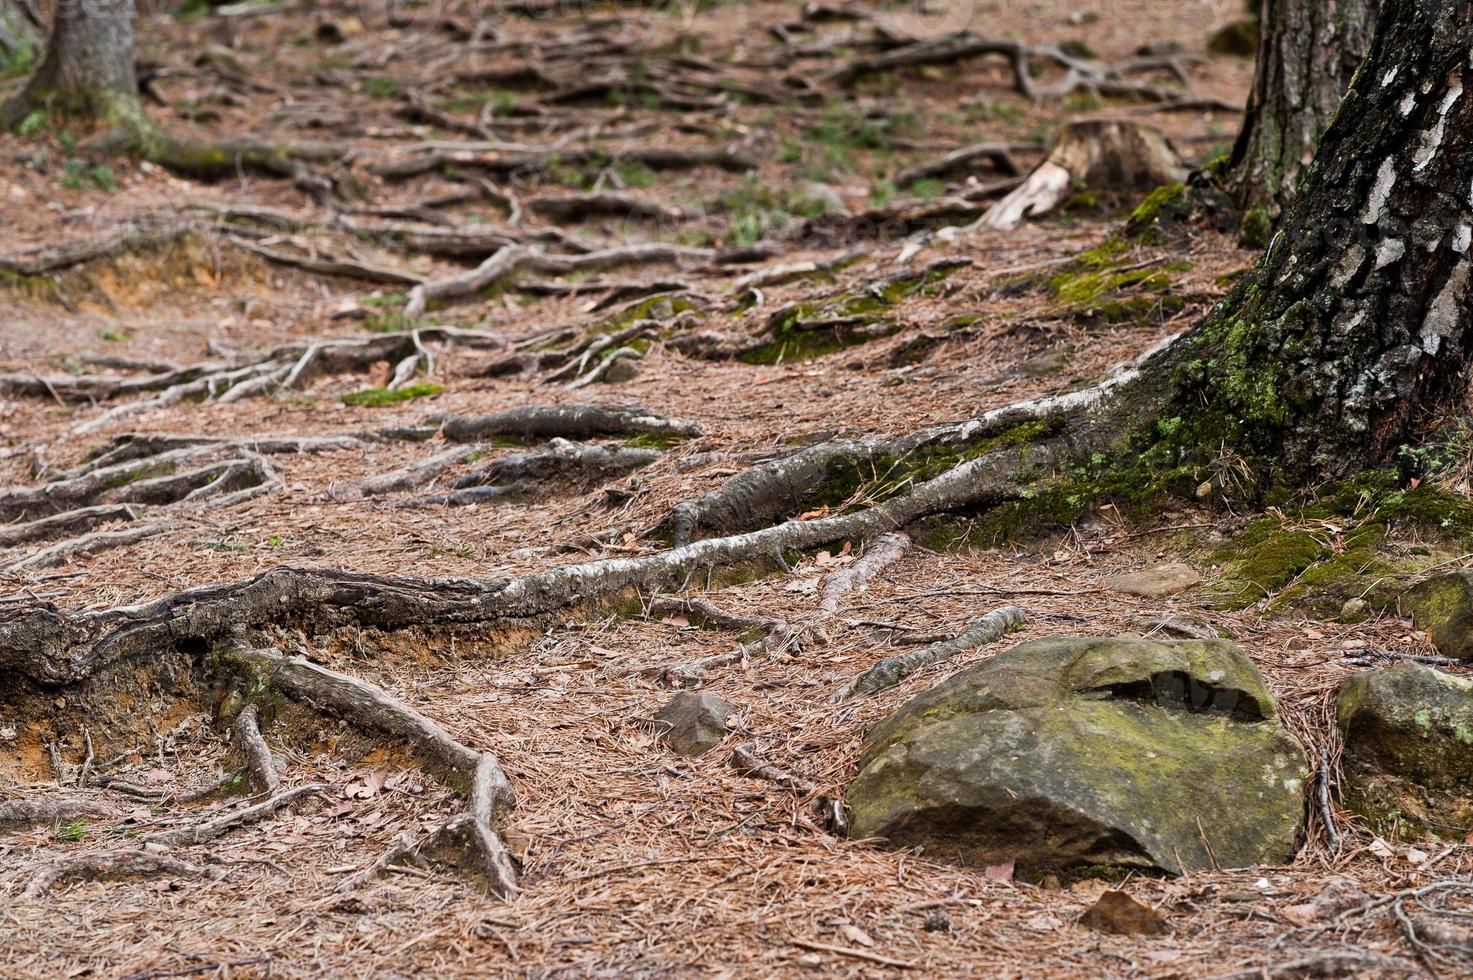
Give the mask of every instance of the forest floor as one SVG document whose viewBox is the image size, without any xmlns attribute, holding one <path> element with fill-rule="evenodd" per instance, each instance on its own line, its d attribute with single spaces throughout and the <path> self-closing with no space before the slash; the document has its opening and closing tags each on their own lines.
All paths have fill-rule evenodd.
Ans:
<svg viewBox="0 0 1473 980">
<path fill-rule="evenodd" d="M 1088 202 L 1012 232 L 933 233 L 975 219 L 1009 179 L 984 163 L 903 184 L 900 173 L 970 143 L 1001 143 L 1025 173 L 1064 121 L 1121 116 L 1162 128 L 1189 162 L 1206 163 L 1229 147 L 1239 115 L 1080 92 L 1034 102 L 1018 92 L 1008 60 L 993 55 L 843 78 L 829 73 L 870 52 L 886 9 L 770 2 L 643 6 L 528 4 L 412 8 L 398 28 L 368 5 L 240 4 L 213 14 L 143 19 L 140 58 L 157 68 L 151 116 L 177 132 L 332 142 L 348 152 L 290 177 L 243 172 L 207 183 L 131 162 L 91 163 L 55 132 L 0 137 L 0 268 L 46 259 L 0 281 L 0 497 L 81 473 L 98 449 L 158 434 L 236 440 L 189 461 L 214 470 L 117 510 L 116 483 L 87 498 L 100 511 L 48 539 L 0 547 L 0 619 L 23 609 L 106 610 L 287 565 L 433 578 L 493 578 L 664 548 L 652 533 L 675 504 L 716 488 L 746 466 L 823 437 L 899 433 L 1087 383 L 1201 317 L 1254 255 L 1210 229 L 1130 257 L 1165 280 L 1121 287 L 1129 315 L 1113 318 L 1056 296 L 1047 277 L 1115 233 L 1130 203 Z M 1260 968 L 1454 976 L 1459 966 L 1419 957 L 1387 910 L 1334 923 L 1305 911 L 1328 886 L 1379 896 L 1469 869 L 1470 849 L 1380 840 L 1337 812 L 1343 843 L 1332 851 L 1317 823 L 1295 864 L 1236 872 L 1031 883 L 842 838 L 820 823 L 810 800 L 843 794 L 867 726 L 942 677 L 1024 640 L 1061 634 L 1140 635 L 1164 615 L 1192 615 L 1240 643 L 1265 674 L 1292 729 L 1322 743 L 1330 693 L 1367 648 L 1433 653 L 1425 638 L 1391 614 L 1354 626 L 1215 602 L 1213 550 L 1245 517 L 1189 507 L 1133 522 L 1109 506 L 1040 540 L 917 545 L 829 616 L 820 610 L 824 576 L 856 561 L 847 548 L 812 553 L 789 573 L 687 590 L 737 614 L 821 627 L 828 640 L 712 671 L 701 687 L 741 706 L 740 728 L 704 757 L 678 758 L 657 739 L 652 718 L 671 695 L 661 670 L 736 649 L 737 639 L 674 614 L 573 617 L 474 643 L 424 630 L 305 641 L 300 652 L 379 685 L 501 761 L 518 796 L 502 831 L 521 864 L 521 892 L 505 902 L 438 868 L 355 879 L 406 832 L 432 829 L 457 810 L 456 795 L 391 751 L 359 748 L 342 730 L 290 750 L 284 785 L 327 784 L 266 819 L 172 854 L 194 869 L 27 889 L 52 862 L 90 856 L 240 804 L 178 800 L 229 768 L 211 703 L 129 694 L 113 720 L 67 714 L 64 694 L 39 722 L 0 700 L 0 800 L 93 791 L 109 814 L 0 837 L 0 973 L 7 977 L 616 975 L 1255 976 Z M 633 440 L 665 451 L 646 468 L 457 507 L 403 507 L 490 460 L 468 452 L 388 493 L 364 493 L 364 481 L 452 451 L 445 441 L 379 437 L 435 417 L 589 403 L 632 405 L 700 425 L 695 438 Z M 1195 97 L 1242 103 L 1252 61 L 1205 52 L 1211 32 L 1242 16 L 1232 0 L 1129 0 L 1100 6 L 1008 0 L 911 17 L 898 27 L 922 38 L 961 30 L 1071 49 L 1112 64 L 1176 41 Z M 645 241 L 680 246 L 672 261 L 528 272 L 412 321 L 401 313 L 415 282 L 462 273 L 509 240 L 570 256 Z M 836 690 L 914 635 L 947 634 L 1006 603 L 1028 611 L 1024 629 L 874 696 L 831 705 Z M 557 359 L 507 361 L 644 318 L 659 320 L 606 379 L 557 374 Z M 1102 889 L 1119 886 L 1160 910 L 1166 935 L 1112 936 L 1077 924 Z M 253 363 L 262 382 L 222 397 L 124 383 L 207 363 L 218 372 Z M 765 332 L 779 307 L 871 296 L 862 314 L 809 338 Z M 1184 558 L 1204 584 L 1166 599 L 1111 590 L 1110 576 Z M 739 744 L 815 785 L 802 795 L 731 768 L 731 748 Z M 142 228 L 161 237 L 74 263 L 56 249 Z M 967 263 L 875 298 L 870 284 L 945 259 Z M 845 263 L 770 276 L 755 292 L 739 279 L 856 250 Z M 280 437 L 339 439 L 292 453 L 263 448 Z M 304 358 L 305 344 L 342 339 L 344 358 Z M 407 339 L 406 325 L 471 330 Z M 638 155 L 680 149 L 703 166 Z M 103 792 L 108 777 L 151 793 Z M 419 374 L 389 388 L 404 357 Z"/>
</svg>

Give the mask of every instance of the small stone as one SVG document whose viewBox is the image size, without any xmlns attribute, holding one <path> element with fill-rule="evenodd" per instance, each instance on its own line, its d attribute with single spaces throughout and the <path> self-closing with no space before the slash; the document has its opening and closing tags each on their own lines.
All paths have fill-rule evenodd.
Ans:
<svg viewBox="0 0 1473 980">
<path fill-rule="evenodd" d="M 682 692 L 675 695 L 671 700 L 655 717 L 659 733 L 672 750 L 683 756 L 698 756 L 716 746 L 728 731 L 727 719 L 739 710 L 738 706 L 709 693 Z"/>
<path fill-rule="evenodd" d="M 630 358 L 622 358 L 612 364 L 600 379 L 601 383 L 610 384 L 624 383 L 638 377 L 641 372 L 637 360 Z"/>
<path fill-rule="evenodd" d="M 1339 616 L 1339 622 L 1351 624 L 1362 622 L 1370 617 L 1369 604 L 1362 598 L 1350 598 L 1343 604 Z"/>
<path fill-rule="evenodd" d="M 1148 598 L 1159 598 L 1179 593 L 1199 584 L 1202 577 L 1186 563 L 1172 562 L 1141 571 L 1119 574 L 1106 580 L 1106 587 L 1116 591 Z"/>
<path fill-rule="evenodd" d="M 823 963 L 822 957 L 815 953 L 808 953 L 798 957 L 796 962 L 801 966 L 808 969 L 816 969 L 822 967 Z"/>
</svg>

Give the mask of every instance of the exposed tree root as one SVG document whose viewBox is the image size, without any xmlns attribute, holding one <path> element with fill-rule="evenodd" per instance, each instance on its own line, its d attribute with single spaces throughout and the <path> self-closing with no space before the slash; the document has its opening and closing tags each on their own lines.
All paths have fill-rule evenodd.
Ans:
<svg viewBox="0 0 1473 980">
<path fill-rule="evenodd" d="M 656 337 L 664 332 L 680 330 L 685 313 L 681 313 L 667 320 L 644 318 L 635 320 L 626 326 L 611 332 L 600 332 L 598 327 L 579 333 L 573 328 L 554 338 L 542 338 L 537 342 L 540 349 L 519 352 L 488 366 L 480 373 L 484 376 L 499 376 L 518 373 L 529 376 L 541 371 L 550 371 L 544 379 L 545 384 L 569 379 L 572 386 L 591 375 L 596 380 L 606 374 L 611 366 L 610 359 L 619 351 L 631 349 L 625 346 L 637 340 Z M 569 337 L 576 338 L 574 342 L 563 348 L 546 349 L 548 344 L 559 342 Z"/>
<path fill-rule="evenodd" d="M 1139 365 L 1174 340 L 1168 336 L 1133 362 L 1117 367 L 1106 380 L 1074 392 L 1008 405 L 964 422 L 937 426 L 898 436 L 832 440 L 800 450 L 782 458 L 751 467 L 718 488 L 676 506 L 658 531 L 667 532 L 677 547 L 692 541 L 699 533 L 727 534 L 769 524 L 775 519 L 799 513 L 815 492 L 836 480 L 852 482 L 857 474 L 865 474 L 877 481 L 888 475 L 875 466 L 879 460 L 903 460 L 924 452 L 958 453 L 973 452 L 1009 429 L 1025 423 L 1061 419 L 1087 411 L 1114 390 L 1138 376 Z"/>
<path fill-rule="evenodd" d="M 233 236 L 231 241 L 237 246 L 274 264 L 297 268 L 322 275 L 335 276 L 388 285 L 416 286 L 424 282 L 424 277 L 395 268 L 349 259 L 318 255 L 299 255 L 265 247 Z"/>
<path fill-rule="evenodd" d="M 238 443 L 209 443 L 199 446 L 187 446 L 92 469 L 36 487 L 0 488 L 0 519 L 12 521 L 43 515 L 79 514 L 86 508 L 90 516 L 101 517 L 106 511 L 96 509 L 98 505 L 152 505 L 238 502 L 243 494 L 276 484 L 276 476 L 263 455 L 240 448 Z M 46 537 L 56 524 L 36 528 L 26 525 L 9 529 L 17 537 Z M 333 439 L 319 444 L 297 443 L 308 451 L 343 448 L 343 439 Z M 224 450 L 234 452 L 224 459 L 200 463 Z M 119 517 L 136 517 L 140 512 L 126 509 Z M 180 471 L 185 464 L 198 464 Z"/>
<path fill-rule="evenodd" d="M 184 526 L 177 522 L 162 521 L 140 524 L 118 530 L 98 531 L 63 541 L 15 560 L 0 565 L 0 574 L 10 575 L 24 570 L 56 567 L 81 557 L 95 554 L 116 548 L 129 546 L 152 537 L 172 531 Z"/>
<path fill-rule="evenodd" d="M 187 399 L 214 399 L 225 403 L 300 387 L 318 375 L 364 371 L 385 360 L 396 365 L 396 372 L 408 362 L 428 371 L 433 364 L 428 345 L 437 343 L 473 347 L 500 347 L 505 340 L 492 334 L 449 327 L 423 327 L 417 330 L 366 337 L 339 338 L 280 347 L 245 365 L 226 367 L 212 365 L 209 371 L 199 371 L 184 380 L 160 377 L 133 385 L 128 391 L 163 389 L 153 397 L 120 404 L 72 429 L 79 434 L 94 431 L 122 418 L 166 407 Z M 111 395 L 122 390 L 113 382 L 97 389 Z M 86 392 L 73 388 L 74 397 L 91 399 Z"/>
<path fill-rule="evenodd" d="M 82 239 L 40 246 L 10 255 L 0 255 L 0 270 L 24 276 L 36 276 L 54 272 L 101 258 L 108 258 L 123 252 L 171 244 L 198 228 L 190 221 L 165 220 L 156 222 L 144 221 L 130 222 L 98 238 Z"/>
<path fill-rule="evenodd" d="M 264 819 L 307 796 L 324 793 L 333 788 L 328 784 L 317 784 L 305 785 L 278 793 L 261 802 L 191 825 L 149 835 L 144 838 L 146 843 L 164 847 L 190 846 L 209 842 L 235 829 Z"/>
<path fill-rule="evenodd" d="M 127 850 L 116 852 L 68 859 L 55 862 L 41 869 L 31 880 L 21 895 L 22 900 L 38 898 L 57 885 L 70 880 L 98 881 L 158 875 L 173 875 L 181 877 L 201 877 L 210 873 L 205 868 L 145 850 Z"/>
<path fill-rule="evenodd" d="M 905 555 L 912 543 L 908 535 L 899 532 L 883 535 L 872 541 L 862 557 L 828 576 L 821 589 L 821 611 L 826 615 L 835 615 L 841 598 L 852 593 L 863 593 L 875 576 Z"/>
<path fill-rule="evenodd" d="M 766 762 L 755 754 L 755 745 L 748 743 L 734 747 L 730 760 L 731 766 L 741 775 L 774 783 L 805 797 L 814 794 L 818 788 L 809 780 Z"/>
<path fill-rule="evenodd" d="M 243 762 L 246 775 L 254 792 L 269 795 L 275 794 L 280 778 L 271 752 L 260 731 L 258 722 L 259 716 L 257 706 L 253 703 L 247 705 L 240 711 L 231 727 L 231 738 L 234 749 Z"/>
<path fill-rule="evenodd" d="M 472 296 L 523 272 L 563 275 L 577 271 L 603 269 L 626 265 L 678 262 L 683 259 L 710 260 L 717 254 L 711 250 L 650 241 L 574 255 L 552 254 L 537 247 L 514 245 L 504 247 L 476 268 L 458 275 L 421 284 L 411 291 L 404 313 L 411 317 L 422 316 L 431 306 Z"/>
<path fill-rule="evenodd" d="M 761 269 L 734 279 L 729 290 L 735 294 L 741 294 L 753 289 L 765 288 L 843 268 L 859 260 L 869 253 L 870 249 L 866 246 L 845 250 L 823 259 L 797 261 Z"/>
<path fill-rule="evenodd" d="M 582 440 L 604 436 L 628 437 L 642 435 L 677 438 L 693 438 L 702 434 L 702 428 L 695 422 L 658 416 L 641 408 L 592 404 L 571 406 L 530 406 L 484 416 L 451 416 L 443 420 L 442 435 L 451 442 L 487 442 L 497 437 L 512 438 L 527 442 L 554 439 Z"/>
<path fill-rule="evenodd" d="M 84 507 L 32 521 L 0 527 L 0 548 L 10 547 L 53 539 L 105 523 L 136 520 L 141 512 L 138 508 L 127 504 L 111 504 Z"/>
<path fill-rule="evenodd" d="M 109 817 L 114 812 L 98 801 L 78 798 L 54 798 L 50 799 L 23 799 L 0 801 L 0 829 L 10 829 L 40 825 L 61 823 L 81 818 Z"/>
<path fill-rule="evenodd" d="M 414 149 L 401 158 L 369 165 L 369 171 L 388 179 L 402 179 L 448 168 L 461 168 L 499 173 L 536 172 L 554 165 L 571 166 L 613 160 L 639 164 L 657 170 L 683 170 L 707 167 L 742 173 L 756 169 L 757 162 L 734 148 L 684 148 L 649 145 L 606 150 L 581 146 L 540 147 L 523 144 L 492 143 L 428 143 Z"/>
<path fill-rule="evenodd" d="M 233 642 L 220 653 L 223 663 L 258 680 L 264 689 L 278 691 L 298 702 L 342 718 L 363 729 L 401 740 L 434 766 L 458 776 L 469 788 L 470 807 L 415 850 L 456 850 L 455 863 L 484 878 L 490 891 L 508 897 L 517 891 L 517 875 L 511 856 L 493 827 L 502 812 L 513 807 L 516 795 L 494 755 L 467 747 L 455 739 L 442 726 L 372 684 L 301 659 L 288 657 L 274 650 L 255 649 Z"/>
<path fill-rule="evenodd" d="M 828 73 L 827 81 L 846 85 L 864 76 L 909 67 L 950 63 L 991 54 L 1008 59 L 1018 92 L 1031 99 L 1062 97 L 1082 88 L 1100 95 L 1139 97 L 1151 101 L 1166 101 L 1180 95 L 1180 91 L 1127 81 L 1130 75 L 1168 71 L 1183 85 L 1188 83 L 1184 56 L 1142 57 L 1107 66 L 1069 55 L 1056 47 L 1029 45 L 1013 40 L 987 37 L 964 31 L 942 37 L 916 41 L 877 54 L 855 58 Z M 1056 83 L 1039 83 L 1035 74 L 1035 66 L 1048 63 L 1064 71 L 1064 77 Z"/>
<path fill-rule="evenodd" d="M 451 467 L 478 457 L 487 448 L 478 444 L 457 446 L 428 458 L 391 472 L 367 478 L 360 484 L 359 489 L 364 496 L 376 496 L 416 489 L 434 481 Z"/>
<path fill-rule="evenodd" d="M 1006 144 L 983 143 L 969 145 L 950 152 L 937 159 L 903 169 L 894 179 L 895 186 L 906 187 L 922 179 L 948 176 L 959 171 L 970 172 L 975 164 L 986 161 L 999 173 L 1006 176 L 1017 176 L 1021 172 L 1011 155 L 1011 151 L 1017 148 Z M 1037 149 L 1042 147 L 1027 147 Z"/>
<path fill-rule="evenodd" d="M 457 480 L 452 491 L 434 496 L 414 503 L 452 506 L 470 504 L 487 499 L 520 493 L 535 485 L 557 479 L 569 479 L 580 483 L 619 476 L 648 465 L 665 455 L 660 450 L 578 443 L 555 437 L 548 449 L 503 457 Z"/>
<path fill-rule="evenodd" d="M 874 693 L 894 686 L 915 672 L 929 665 L 946 661 L 965 651 L 997 640 L 1023 626 L 1026 621 L 1026 613 L 1017 607 L 1005 606 L 974 622 L 963 632 L 954 637 L 910 652 L 885 659 L 858 676 L 831 700 L 836 703 L 858 695 Z"/>
<path fill-rule="evenodd" d="M 592 217 L 605 216 L 626 219 L 654 219 L 668 221 L 679 221 L 684 217 L 679 208 L 629 193 L 602 191 L 596 192 L 547 195 L 526 199 L 525 206 L 528 210 L 552 219 L 570 222 Z"/>
<path fill-rule="evenodd" d="M 642 672 L 645 676 L 674 687 L 691 687 L 707 680 L 710 671 L 720 667 L 743 663 L 752 658 L 777 652 L 802 649 L 804 637 L 803 632 L 778 619 L 754 619 L 733 615 L 700 598 L 675 599 L 663 598 L 650 603 L 649 615 L 684 615 L 697 625 L 738 632 L 743 641 L 737 650 L 709 656 L 687 664 L 652 668 Z"/>
</svg>

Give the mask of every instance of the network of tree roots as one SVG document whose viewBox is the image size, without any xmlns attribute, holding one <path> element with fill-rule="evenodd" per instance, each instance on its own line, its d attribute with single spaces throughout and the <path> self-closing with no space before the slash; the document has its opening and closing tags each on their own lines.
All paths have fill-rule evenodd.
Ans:
<svg viewBox="0 0 1473 980">
<path fill-rule="evenodd" d="M 1058 421 L 1210 308 L 1255 256 L 1212 227 L 1144 238 L 1122 230 L 1140 195 L 1079 194 L 1048 220 L 1005 231 L 963 230 L 1022 179 L 1064 121 L 1121 115 L 1162 128 L 1189 164 L 1208 164 L 1231 144 L 1252 61 L 1206 52 L 1210 34 L 1242 14 L 1235 4 L 1005 5 L 966 20 L 868 6 L 773 2 L 575 10 L 559 3 L 428 4 L 392 21 L 372 4 L 186 6 L 138 24 L 152 123 L 223 156 L 154 163 L 81 154 L 77 134 L 39 119 L 0 141 L 0 968 L 4 976 L 774 975 L 805 970 L 1056 975 L 1255 976 L 1263 963 L 1304 975 L 1455 975 L 1469 960 L 1409 944 L 1396 920 L 1457 919 L 1461 891 L 1425 888 L 1468 870 L 1467 847 L 1430 855 L 1375 837 L 1337 806 L 1330 696 L 1340 677 L 1369 663 L 1433 653 L 1394 609 L 1394 578 L 1457 556 L 1473 526 L 1456 501 L 1457 467 L 1399 508 L 1240 513 L 1223 503 L 1231 462 L 1189 503 L 1092 484 L 1062 454 Z M 1075 634 L 1233 636 L 1262 669 L 1326 790 L 1293 866 L 1165 878 L 1101 868 L 1071 880 L 1023 881 L 846 838 L 842 797 L 865 729 L 919 690 L 1017 640 Z M 710 691 L 740 706 L 740 723 L 717 749 L 691 760 L 669 752 L 651 719 L 677 689 Z M 1080 910 L 1120 883 L 1170 921 L 1166 937 L 1115 936 L 1078 925 Z M 1111 592 L 1110 575 L 1177 559 L 1201 569 L 1203 585 L 1167 600 Z M 1293 916 L 1330 880 L 1363 897 L 1329 928 Z M 1280 533 L 1313 536 L 1315 555 L 1294 569 L 1250 564 Z M 1346 599 L 1371 596 L 1374 617 L 1351 628 L 1333 621 Z M 1374 534 L 1377 565 L 1338 562 Z"/>
</svg>

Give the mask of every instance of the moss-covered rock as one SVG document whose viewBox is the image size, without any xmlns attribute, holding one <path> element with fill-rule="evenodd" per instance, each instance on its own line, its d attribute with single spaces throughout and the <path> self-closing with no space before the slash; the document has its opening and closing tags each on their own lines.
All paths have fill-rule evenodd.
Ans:
<svg viewBox="0 0 1473 980">
<path fill-rule="evenodd" d="M 1384 832 L 1409 831 L 1461 838 L 1473 825 L 1473 682 L 1411 662 L 1354 675 L 1341 684 L 1337 705 L 1338 721 L 1344 736 L 1346 773 L 1343 790 L 1346 804 Z"/>
<path fill-rule="evenodd" d="M 1417 627 L 1429 633 L 1435 646 L 1444 655 L 1464 660 L 1473 660 L 1473 572 L 1460 571 L 1436 576 L 1420 582 L 1402 596 L 1400 604 L 1403 611 L 1411 615 Z"/>
<path fill-rule="evenodd" d="M 1279 726 L 1272 698 L 1252 662 L 1227 641 L 1156 642 L 1142 639 L 1060 638 L 1027 643 L 954 677 L 915 698 L 877 726 L 865 743 L 860 773 L 847 792 L 856 837 L 881 837 L 898 846 L 922 845 L 931 856 L 984 865 L 1012 859 L 1025 875 L 1102 864 L 1163 869 L 1170 872 L 1290 861 L 1298 845 L 1306 774 L 1302 748 Z"/>
</svg>

